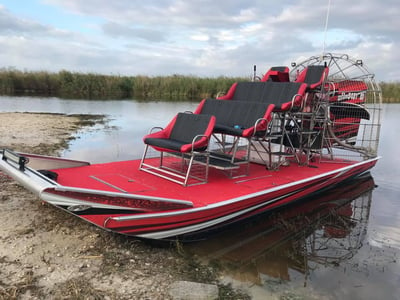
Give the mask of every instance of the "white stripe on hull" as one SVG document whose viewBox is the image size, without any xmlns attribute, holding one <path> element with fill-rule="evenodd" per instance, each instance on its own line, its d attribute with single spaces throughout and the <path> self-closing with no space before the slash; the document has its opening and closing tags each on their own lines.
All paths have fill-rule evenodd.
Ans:
<svg viewBox="0 0 400 300">
<path fill-rule="evenodd" d="M 135 236 L 144 238 L 155 239 L 161 239 L 193 232 L 198 231 L 202 229 L 214 226 L 232 219 L 254 210 L 256 210 L 262 207 L 277 201 L 293 194 L 291 193 L 262 203 L 258 205 L 250 207 L 240 211 L 237 211 L 231 214 L 205 222 L 192 225 L 169 230 L 162 231 L 143 234 L 135 235 Z"/>
</svg>

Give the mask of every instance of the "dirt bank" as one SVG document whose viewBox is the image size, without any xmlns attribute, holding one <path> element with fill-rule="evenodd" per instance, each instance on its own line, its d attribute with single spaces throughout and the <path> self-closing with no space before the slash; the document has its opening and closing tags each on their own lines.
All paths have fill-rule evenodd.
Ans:
<svg viewBox="0 0 400 300">
<path fill-rule="evenodd" d="M 216 270 L 201 265 L 181 251 L 181 247 L 172 246 L 166 247 L 155 247 L 137 239 L 111 234 L 95 227 L 77 218 L 41 202 L 33 195 L 21 187 L 7 176 L 0 172 L 0 209 L 2 213 L 0 219 L 0 299 L 168 299 L 169 285 L 178 280 L 185 280 L 218 284 L 221 298 L 228 299 L 243 299 L 247 297 L 218 283 Z M 58 151 L 66 147 L 73 134 L 83 127 L 106 121 L 103 116 L 91 116 L 18 113 L 0 113 L 0 148 L 9 148 L 20 151 L 51 155 L 56 155 Z"/>
</svg>

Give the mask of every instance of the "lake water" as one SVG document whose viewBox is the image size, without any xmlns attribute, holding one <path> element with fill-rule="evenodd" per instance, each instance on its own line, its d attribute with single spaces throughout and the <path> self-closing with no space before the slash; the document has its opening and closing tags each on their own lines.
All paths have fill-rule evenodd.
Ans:
<svg viewBox="0 0 400 300">
<path fill-rule="evenodd" d="M 400 115 L 400 104 L 388 104 L 383 107 L 382 126 L 379 153 L 382 157 L 371 173 L 372 177 L 361 180 L 323 194 L 317 198 L 273 214 L 263 216 L 244 226 L 231 228 L 210 239 L 185 246 L 187 250 L 207 261 L 211 261 L 221 268 L 224 281 L 250 288 L 250 292 L 255 299 L 267 299 L 271 297 L 289 299 L 400 299 L 400 167 L 398 119 Z M 152 126 L 164 126 L 179 111 L 193 110 L 198 103 L 184 102 L 141 102 L 130 100 L 104 101 L 66 100 L 55 98 L 11 97 L 0 97 L 0 112 L 43 112 L 73 114 L 106 114 L 109 119 L 109 123 L 78 132 L 63 156 L 93 162 L 102 162 L 138 158 L 143 152 L 142 138 Z"/>
</svg>

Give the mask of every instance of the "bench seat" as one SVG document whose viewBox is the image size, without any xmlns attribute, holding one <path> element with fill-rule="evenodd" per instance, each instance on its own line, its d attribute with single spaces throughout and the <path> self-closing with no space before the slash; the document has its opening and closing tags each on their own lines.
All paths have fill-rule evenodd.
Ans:
<svg viewBox="0 0 400 300">
<path fill-rule="evenodd" d="M 266 130 L 268 123 L 272 118 L 271 114 L 274 108 L 274 105 L 264 103 L 244 101 L 225 101 L 213 99 L 204 99 L 202 101 L 194 112 L 194 114 L 206 114 L 215 116 L 216 120 L 213 132 L 248 138 L 253 136 L 258 132 Z"/>
<path fill-rule="evenodd" d="M 233 84 L 226 95 L 218 98 L 218 99 L 223 100 L 244 101 L 271 104 L 275 104 L 274 111 L 286 111 L 294 109 L 300 109 L 303 103 L 302 102 L 305 96 L 307 84 L 299 82 L 277 82 L 268 81 L 264 82 L 238 82 Z"/>
</svg>

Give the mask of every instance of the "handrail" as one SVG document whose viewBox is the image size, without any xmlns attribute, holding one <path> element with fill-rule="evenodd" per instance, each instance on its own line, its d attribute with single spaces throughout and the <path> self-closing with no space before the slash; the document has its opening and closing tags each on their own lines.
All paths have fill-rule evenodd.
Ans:
<svg viewBox="0 0 400 300">
<path fill-rule="evenodd" d="M 301 102 L 302 102 L 300 106 L 300 111 L 303 107 L 303 98 L 306 99 L 306 97 L 304 97 L 300 94 L 296 93 L 298 94 L 296 94 L 292 97 L 291 104 L 291 109 L 290 109 L 291 111 L 294 107 L 295 101 L 297 97 L 300 97 L 301 98 Z"/>
<path fill-rule="evenodd" d="M 153 133 L 153 130 L 157 130 L 156 129 L 160 130 L 160 131 L 164 129 L 165 128 L 161 127 L 155 126 L 157 127 L 152 127 L 149 132 L 149 134 Z"/>
<path fill-rule="evenodd" d="M 265 121 L 265 133 L 264 137 L 265 136 L 267 135 L 268 127 L 268 123 L 269 123 L 267 119 L 265 118 L 261 118 L 257 119 L 254 126 L 254 130 L 252 136 L 252 137 L 256 137 L 255 136 L 257 132 L 257 127 L 261 125 L 261 122 Z M 259 129 L 262 131 L 264 130 Z"/>
<path fill-rule="evenodd" d="M 207 135 L 205 135 L 199 134 L 201 135 L 197 135 L 193 138 L 192 143 L 192 151 L 191 151 L 193 154 L 194 150 L 194 145 L 198 139 L 200 139 L 204 137 L 207 139 L 207 146 L 208 148 L 209 140 L 209 139 Z"/>
</svg>

